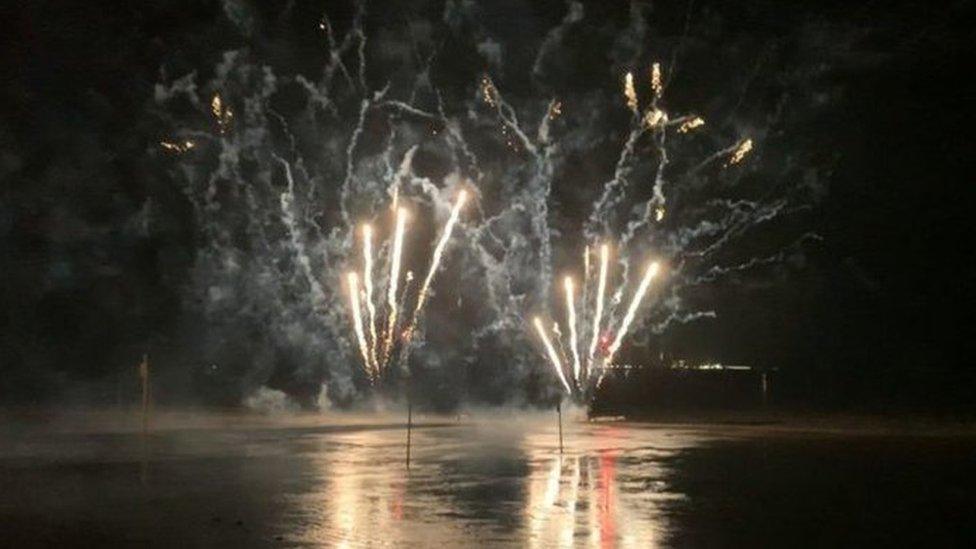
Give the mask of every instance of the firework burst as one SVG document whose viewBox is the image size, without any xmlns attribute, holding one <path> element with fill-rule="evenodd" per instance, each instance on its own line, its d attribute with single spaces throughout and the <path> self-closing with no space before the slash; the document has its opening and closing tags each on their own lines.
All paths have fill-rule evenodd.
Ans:
<svg viewBox="0 0 976 549">
<path fill-rule="evenodd" d="M 634 113 L 634 127 L 624 152 L 631 155 L 638 141 L 646 134 L 657 146 L 661 157 L 651 199 L 646 204 L 644 218 L 629 223 L 618 247 L 617 259 L 622 268 L 619 276 L 622 280 L 607 304 L 607 293 L 611 278 L 609 243 L 599 244 L 599 262 L 594 301 L 590 303 L 590 243 L 585 244 L 584 252 L 582 300 L 578 302 L 573 277 L 564 278 L 565 313 L 568 333 L 564 334 L 554 325 L 555 344 L 550 338 L 538 316 L 533 322 L 548 359 L 567 393 L 584 400 L 600 382 L 636 322 L 653 280 L 659 274 L 660 262 L 652 261 L 647 264 L 622 317 L 617 318 L 616 311 L 623 302 L 631 263 L 624 250 L 632 243 L 637 230 L 663 221 L 665 214 L 663 184 L 663 171 L 668 159 L 664 143 L 669 131 L 684 134 L 705 125 L 704 119 L 696 115 L 673 117 L 661 106 L 665 89 L 660 63 L 653 63 L 650 73 L 651 103 L 641 112 L 633 73 L 625 74 L 623 92 L 627 108 Z M 596 203 L 590 221 L 595 224 L 608 214 L 612 206 L 619 203 L 617 186 L 626 183 L 619 174 L 605 186 L 603 196 Z M 712 155 L 706 162 L 724 157 L 724 169 L 741 163 L 753 148 L 753 141 L 747 137 L 735 145 Z M 589 340 L 582 358 L 579 352 L 580 344 Z M 556 351 L 569 348 L 569 353 Z"/>
<path fill-rule="evenodd" d="M 440 64 L 446 57 L 434 42 L 399 67 L 396 79 L 374 62 L 364 4 L 349 25 L 334 25 L 328 16 L 306 22 L 322 37 L 322 66 L 313 75 L 284 71 L 257 51 L 227 51 L 214 66 L 158 82 L 153 95 L 164 124 L 152 148 L 165 159 L 193 209 L 200 243 L 188 292 L 215 330 L 207 338 L 219 358 L 242 333 L 261 335 L 254 348 L 285 349 L 302 366 L 290 374 L 304 381 L 328 381 L 338 400 L 355 398 L 354 377 L 379 381 L 423 341 L 423 318 L 440 276 L 461 281 L 458 306 L 454 341 L 429 341 L 433 361 L 447 369 L 459 364 L 481 364 L 502 382 L 464 388 L 472 398 L 529 396 L 531 375 L 542 359 L 554 385 L 582 395 L 635 335 L 662 334 L 672 326 L 715 315 L 684 290 L 786 261 L 814 233 L 787 236 L 762 249 L 739 245 L 772 219 L 802 211 L 817 195 L 792 169 L 756 165 L 751 155 L 778 143 L 770 117 L 759 118 L 733 107 L 750 100 L 743 91 L 727 90 L 702 113 L 678 113 L 668 107 L 672 83 L 688 83 L 670 69 L 676 62 L 651 64 L 575 86 L 561 80 L 569 49 L 559 46 L 564 27 L 542 43 L 529 76 L 492 63 L 458 70 Z M 410 212 L 415 203 L 444 212 L 425 264 L 419 254 L 427 220 Z M 467 207 L 458 193 L 445 203 L 444 190 L 460 183 L 480 199 L 464 224 L 457 217 Z M 583 218 L 557 206 L 577 197 L 593 201 Z M 651 257 L 660 259 L 663 287 L 655 277 L 642 287 Z M 556 260 L 568 251 L 583 263 L 562 272 Z M 640 43 L 645 21 L 626 30 L 629 43 Z M 256 361 L 250 379 L 262 382 L 268 371 Z M 579 181 L 587 173 L 607 173 L 602 180 Z M 450 255 L 450 243 L 462 239 L 464 248 Z M 524 77 L 543 86 L 512 85 Z M 575 169 L 580 158 L 596 171 Z M 606 109 L 618 109 L 624 117 L 605 116 Z M 392 37 L 414 48 L 412 37 Z M 748 189 L 736 184 L 752 173 Z M 740 134 L 737 128 L 754 128 L 752 136 Z M 549 342 L 534 348 L 544 332 Z"/>
<path fill-rule="evenodd" d="M 615 355 L 625 340 L 650 287 L 652 281 L 660 270 L 660 264 L 656 261 L 649 263 L 623 317 L 618 321 L 610 314 L 605 315 L 605 300 L 609 271 L 609 244 L 600 245 L 600 262 L 595 301 L 592 305 L 593 316 L 577 315 L 577 304 L 583 312 L 590 310 L 591 305 L 585 298 L 578 304 L 572 277 L 567 276 L 564 280 L 565 304 L 569 334 L 563 334 L 556 323 L 553 330 L 559 349 L 568 348 L 569 354 L 557 352 L 555 346 L 545 330 L 540 317 L 534 317 L 533 323 L 542 342 L 547 356 L 567 393 L 584 399 L 602 377 L 607 366 L 611 365 Z M 579 352 L 580 343 L 588 334 L 590 342 L 589 348 L 582 358 Z M 623 296 L 625 289 L 623 284 L 616 290 L 615 295 Z M 588 270 L 584 257 L 584 271 Z"/>
<path fill-rule="evenodd" d="M 371 383 L 378 383 L 387 374 L 395 356 L 399 356 L 399 363 L 405 366 L 410 348 L 437 272 L 440 270 L 443 256 L 467 198 L 467 192 L 461 189 L 431 257 L 429 269 L 417 294 L 415 305 L 405 324 L 401 322 L 401 313 L 406 297 L 406 287 L 400 290 L 404 243 L 407 233 L 407 210 L 402 207 L 396 209 L 395 229 L 392 238 L 386 299 L 387 319 L 385 326 L 377 326 L 376 307 L 373 290 L 376 284 L 373 278 L 374 265 L 372 225 L 366 224 L 362 226 L 363 291 L 360 291 L 358 274 L 352 271 L 347 275 L 350 294 L 350 310 L 355 337 L 360 349 L 363 369 Z M 413 278 L 413 273 L 408 271 L 405 278 L 407 285 Z M 367 315 L 361 313 L 361 302 L 365 303 Z"/>
</svg>

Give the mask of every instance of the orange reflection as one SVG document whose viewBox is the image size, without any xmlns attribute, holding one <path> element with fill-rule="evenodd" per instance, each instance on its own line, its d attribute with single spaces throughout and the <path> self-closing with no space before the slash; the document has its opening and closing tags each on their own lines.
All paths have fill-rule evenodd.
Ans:
<svg viewBox="0 0 976 549">
<path fill-rule="evenodd" d="M 616 531 L 615 519 L 612 509 L 613 484 L 615 479 L 615 452 L 604 449 L 600 451 L 600 479 L 599 490 L 601 503 L 600 510 L 600 547 L 613 547 L 616 537 Z"/>
<path fill-rule="evenodd" d="M 311 465 L 306 486 L 297 486 L 285 503 L 286 543 L 335 547 L 392 546 L 462 546 L 482 543 L 534 547 L 647 547 L 657 545 L 664 530 L 660 508 L 668 499 L 681 496 L 666 491 L 660 457 L 689 442 L 645 432 L 635 435 L 633 429 L 590 426 L 571 432 L 569 453 L 560 456 L 551 444 L 551 433 L 536 431 L 511 446 L 496 447 L 486 454 L 485 439 L 463 426 L 446 431 L 417 431 L 418 460 L 408 472 L 403 465 L 403 432 L 396 428 L 337 433 L 315 438 L 307 454 Z M 494 464 L 528 464 L 516 474 Z"/>
<path fill-rule="evenodd" d="M 657 511 L 663 501 L 676 496 L 650 490 L 645 486 L 646 480 L 663 474 L 653 453 L 649 454 L 645 448 L 627 449 L 626 436 L 613 427 L 594 429 L 595 438 L 580 448 L 578 454 L 570 456 L 543 455 L 538 459 L 528 480 L 526 515 L 525 545 L 532 547 L 570 547 L 583 546 L 596 548 L 656 546 L 663 531 L 662 517 Z M 628 467 L 628 480 L 619 479 L 619 458 L 624 455 L 635 458 L 637 463 Z M 541 448 L 539 452 L 552 452 Z"/>
</svg>

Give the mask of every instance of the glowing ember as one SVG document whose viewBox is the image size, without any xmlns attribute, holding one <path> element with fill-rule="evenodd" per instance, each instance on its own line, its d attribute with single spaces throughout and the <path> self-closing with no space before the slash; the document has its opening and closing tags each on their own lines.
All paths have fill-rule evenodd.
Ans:
<svg viewBox="0 0 976 549">
<path fill-rule="evenodd" d="M 633 74 L 629 72 L 625 75 L 624 94 L 626 99 L 626 103 L 629 109 L 637 115 L 639 105 L 634 85 Z"/>
<path fill-rule="evenodd" d="M 161 141 L 160 146 L 167 150 L 172 151 L 179 153 L 183 153 L 193 148 L 196 145 L 191 141 L 187 140 L 182 142 L 173 142 Z"/>
<path fill-rule="evenodd" d="M 224 104 L 219 94 L 215 94 L 211 102 L 211 111 L 215 119 L 217 120 L 218 128 L 221 134 L 226 133 L 230 126 L 234 114 L 232 110 Z"/>
<path fill-rule="evenodd" d="M 497 107 L 497 92 L 490 78 L 486 75 L 482 77 L 481 85 L 482 97 L 485 103 L 492 107 Z"/>
<path fill-rule="evenodd" d="M 745 157 L 753 148 L 753 143 L 751 139 L 744 139 L 736 148 L 726 164 L 726 166 L 729 166 L 737 164 L 742 161 Z"/>
<path fill-rule="evenodd" d="M 700 127 L 704 125 L 705 121 L 700 117 L 695 117 L 687 120 L 680 125 L 678 129 L 678 133 L 687 133 L 692 130 Z"/>
<path fill-rule="evenodd" d="M 662 123 L 667 122 L 667 116 L 665 112 L 658 109 L 650 109 L 645 114 L 643 120 L 644 126 L 648 129 L 653 129 Z"/>
<path fill-rule="evenodd" d="M 663 87 L 662 80 L 660 63 L 655 62 L 652 66 L 651 77 L 651 85 L 656 98 L 660 98 L 663 93 Z"/>
</svg>

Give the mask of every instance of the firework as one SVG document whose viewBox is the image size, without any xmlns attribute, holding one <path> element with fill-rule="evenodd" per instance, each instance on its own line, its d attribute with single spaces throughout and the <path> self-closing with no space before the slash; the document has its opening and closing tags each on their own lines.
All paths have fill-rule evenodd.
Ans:
<svg viewBox="0 0 976 549">
<path fill-rule="evenodd" d="M 533 321 L 535 327 L 545 347 L 548 356 L 556 372 L 558 377 L 567 392 L 571 395 L 572 391 L 563 373 L 563 369 L 559 358 L 552 343 L 547 334 L 540 318 L 536 316 Z"/>
<path fill-rule="evenodd" d="M 729 166 L 737 164 L 743 160 L 753 148 L 753 144 L 752 140 L 747 138 L 738 144 L 725 166 Z"/>
<path fill-rule="evenodd" d="M 585 329 L 588 318 L 588 311 L 591 271 L 590 250 L 590 245 L 584 246 L 584 272 L 582 288 L 581 305 L 581 323 Z M 587 363 L 584 359 L 581 375 L 585 378 L 586 374 Z M 586 352 L 585 347 L 583 352 Z M 581 334 L 585 333 L 581 331 Z"/>
<path fill-rule="evenodd" d="M 435 275 L 440 266 L 441 258 L 455 226 L 459 219 L 460 211 L 466 200 L 466 191 L 461 191 L 450 215 L 441 238 L 435 248 L 433 254 L 430 268 L 421 288 L 416 309 L 419 311 L 422 307 L 428 294 L 430 286 Z"/>
<path fill-rule="evenodd" d="M 588 366 L 592 361 L 597 348 L 600 332 L 600 324 L 603 312 L 608 269 L 609 255 L 609 246 L 603 243 L 600 248 L 600 266 L 598 282 L 596 307 L 593 320 L 592 337 L 587 359 Z"/>
<path fill-rule="evenodd" d="M 362 318 L 360 304 L 359 282 L 358 275 L 354 272 L 349 272 L 347 276 L 354 329 L 357 341 L 363 360 L 371 379 L 375 376 L 375 373 L 369 365 L 370 360 Z"/>
<path fill-rule="evenodd" d="M 435 275 L 439 268 L 443 254 L 454 228 L 458 221 L 460 216 L 460 212 L 466 200 L 466 192 L 462 190 L 459 194 L 440 239 L 433 253 L 430 267 L 421 287 L 411 321 L 405 333 L 404 339 L 408 343 L 416 327 L 417 320 L 429 294 L 429 289 Z"/>
<path fill-rule="evenodd" d="M 552 120 L 558 117 L 562 114 L 562 103 L 559 101 L 554 101 L 551 105 L 548 112 L 548 116 L 550 120 Z"/>
<path fill-rule="evenodd" d="M 387 297 L 389 310 L 386 336 L 383 350 L 381 355 L 384 363 L 388 360 L 392 348 L 394 331 L 396 327 L 398 311 L 397 293 L 402 254 L 402 248 L 406 224 L 407 213 L 405 209 L 399 208 L 397 212 L 396 226 L 394 236 L 392 256 L 390 263 L 390 274 Z"/>
<path fill-rule="evenodd" d="M 161 141 L 160 146 L 167 150 L 179 153 L 183 153 L 188 151 L 195 146 L 194 142 L 188 140 L 180 142 L 175 142 Z"/>
<path fill-rule="evenodd" d="M 366 223 L 363 227 L 364 284 L 365 298 L 369 323 L 369 358 L 374 371 L 378 371 L 378 365 L 376 353 L 377 339 L 377 335 L 375 322 L 376 310 L 373 301 L 373 279 L 372 226 Z"/>
<path fill-rule="evenodd" d="M 221 134 L 224 134 L 230 126 L 231 121 L 234 115 L 233 111 L 228 106 L 224 105 L 222 100 L 219 94 L 215 94 L 211 102 L 211 111 L 217 122 L 218 128 Z"/>
<path fill-rule="evenodd" d="M 612 360 L 613 356 L 619 348 L 634 318 L 636 312 L 644 296 L 651 281 L 658 272 L 659 266 L 658 262 L 652 262 L 648 267 L 630 304 L 621 325 L 617 331 L 615 338 L 609 347 L 607 353 L 605 360 L 605 364 L 609 364 Z"/>
<path fill-rule="evenodd" d="M 680 133 L 687 133 L 692 130 L 701 127 L 706 123 L 703 118 L 697 116 L 685 121 L 679 126 L 678 131 Z"/>
<path fill-rule="evenodd" d="M 585 291 L 589 277 L 590 269 L 590 246 L 586 245 L 584 249 L 584 291 Z M 584 302 L 586 301 L 584 297 Z"/>
<path fill-rule="evenodd" d="M 490 78 L 486 75 L 482 77 L 481 84 L 481 89 L 483 101 L 491 107 L 496 107 L 498 102 L 497 97 L 497 92 Z"/>
<path fill-rule="evenodd" d="M 652 66 L 651 77 L 651 84 L 655 97 L 659 99 L 663 94 L 663 87 L 660 63 L 655 62 Z"/>
<path fill-rule="evenodd" d="M 211 111 L 215 118 L 220 118 L 222 114 L 223 110 L 222 104 L 222 100 L 219 94 L 215 94 L 211 102 Z"/>
<path fill-rule="evenodd" d="M 605 320 L 605 314 L 609 267 L 610 246 L 604 242 L 600 247 L 599 269 L 595 309 L 588 328 L 586 314 L 582 316 L 584 326 L 580 329 L 575 302 L 575 288 L 572 278 L 567 276 L 564 280 L 565 303 L 569 332 L 564 344 L 564 336 L 557 323 L 553 323 L 554 342 L 550 339 L 537 318 L 535 322 L 537 331 L 545 346 L 547 355 L 563 380 L 563 365 L 568 363 L 571 356 L 573 377 L 580 396 L 585 395 L 592 387 L 592 379 L 602 379 L 603 369 L 609 366 L 627 334 L 652 280 L 659 271 L 659 263 L 653 262 L 648 266 L 628 307 L 613 336 L 602 332 L 604 326 L 611 327 L 614 323 L 613 307 Z M 579 355 L 579 341 L 581 334 L 589 334 L 590 340 L 584 362 Z M 613 304 L 617 302 L 624 292 L 624 283 L 614 293 Z M 589 256 L 589 246 L 584 253 L 584 271 L 589 272 Z M 600 367 L 595 366 L 598 349 L 602 352 Z M 563 381 L 564 386 L 570 385 Z"/>
<path fill-rule="evenodd" d="M 577 322 L 574 298 L 574 285 L 571 277 L 567 276 L 564 281 L 564 285 L 566 296 L 567 319 L 570 331 L 570 349 L 573 359 L 573 372 L 576 383 L 578 384 L 580 380 L 580 359 L 578 347 Z"/>
<path fill-rule="evenodd" d="M 410 342 L 423 308 L 429 296 L 434 277 L 440 268 L 445 250 L 460 217 L 461 210 L 467 198 L 467 193 L 462 190 L 459 194 L 441 236 L 434 249 L 429 269 L 417 294 L 417 301 L 405 326 L 399 322 L 413 278 L 413 271 L 406 271 L 404 284 L 400 284 L 404 242 L 406 235 L 407 211 L 403 208 L 396 209 L 396 219 L 389 257 L 389 277 L 386 288 L 387 318 L 384 326 L 378 323 L 374 295 L 376 285 L 373 279 L 374 268 L 373 227 L 369 224 L 362 225 L 363 291 L 360 290 L 358 274 L 354 271 L 346 275 L 352 293 L 350 305 L 356 339 L 362 355 L 364 367 L 371 384 L 380 380 L 388 368 L 395 348 L 399 349 L 396 353 L 402 366 L 407 361 Z M 366 302 L 366 319 L 363 319 L 360 301 Z"/>
<path fill-rule="evenodd" d="M 626 99 L 626 103 L 629 109 L 635 114 L 637 114 L 639 105 L 634 85 L 633 74 L 629 72 L 625 75 L 624 94 Z"/>
<path fill-rule="evenodd" d="M 236 311 L 306 309 L 314 314 L 270 314 L 268 332 L 288 345 L 312 339 L 327 357 L 358 354 L 345 312 L 345 269 L 357 273 L 360 319 L 369 352 L 364 368 L 382 373 L 403 337 L 413 311 L 425 312 L 435 290 L 427 268 L 453 259 L 438 258 L 419 271 L 413 284 L 404 281 L 409 264 L 427 259 L 404 247 L 408 234 L 403 209 L 418 189 L 428 197 L 437 194 L 436 186 L 411 164 L 414 150 L 431 148 L 451 175 L 471 173 L 492 197 L 468 228 L 465 272 L 484 274 L 484 284 L 472 289 L 481 313 L 460 320 L 467 343 L 457 354 L 467 361 L 496 341 L 516 341 L 520 331 L 536 337 L 523 319 L 524 306 L 536 307 L 540 296 L 563 305 L 564 291 L 553 278 L 553 259 L 561 256 L 553 220 L 571 220 L 558 212 L 559 176 L 574 168 L 570 161 L 596 143 L 613 143 L 615 165 L 599 167 L 607 176 L 580 228 L 583 244 L 598 245 L 609 235 L 623 232 L 610 269 L 605 245 L 584 253 L 584 276 L 575 269 L 570 300 L 575 309 L 575 335 L 570 322 L 557 337 L 550 330 L 552 319 L 565 313 L 541 314 L 554 350 L 563 349 L 561 374 L 580 378 L 573 391 L 584 392 L 589 379 L 601 375 L 610 348 L 619 353 L 630 329 L 637 331 L 651 296 L 641 295 L 625 324 L 622 318 L 647 266 L 628 262 L 627 253 L 643 254 L 650 247 L 677 259 L 673 298 L 665 301 L 655 332 L 714 312 L 684 310 L 683 287 L 788 258 L 782 249 L 767 257 L 727 253 L 756 223 L 791 212 L 808 193 L 793 192 L 797 183 L 772 181 L 768 190 L 712 184 L 713 167 L 746 163 L 754 143 L 743 136 L 692 140 L 696 150 L 720 141 L 723 148 L 700 160 L 671 150 L 688 139 L 671 139 L 706 125 L 694 114 L 671 112 L 662 93 L 672 91 L 660 65 L 642 66 L 610 80 L 610 107 L 627 106 L 626 125 L 586 123 L 602 96 L 563 91 L 560 98 L 516 93 L 510 96 L 485 73 L 472 78 L 460 103 L 450 104 L 459 95 L 425 80 L 422 95 L 395 85 L 376 89 L 367 83 L 366 39 L 356 17 L 346 37 L 336 36 L 326 19 L 320 25 L 330 41 L 322 75 L 277 74 L 248 55 L 226 56 L 207 82 L 163 82 L 159 101 L 180 110 L 186 99 L 199 107 L 195 120 L 183 122 L 182 109 L 168 117 L 175 125 L 153 146 L 177 165 L 201 227 L 201 250 L 209 255 L 190 289 L 205 307 L 224 294 L 209 291 L 215 286 L 258 285 L 267 291 L 242 294 Z M 386 203 L 372 205 L 372 239 L 358 234 L 359 224 L 338 231 L 324 224 L 332 218 L 348 224 L 352 211 L 378 193 L 377 169 L 385 166 Z M 298 90 L 309 107 L 283 117 L 267 99 L 284 86 Z M 522 153 L 516 164 L 478 153 L 486 143 L 517 143 Z M 282 258 L 270 279 L 263 256 L 236 253 L 241 249 L 267 250 Z M 277 162 L 286 165 L 287 187 L 259 178 L 257 187 L 247 174 L 277 174 Z M 322 200 L 335 174 L 344 174 L 338 200 Z M 664 201 L 683 184 L 690 186 L 684 200 L 669 200 L 666 223 Z M 353 265 L 334 261 L 354 241 Z M 327 275 L 317 278 L 310 264 L 327 259 Z M 426 76 L 435 52 L 419 61 L 418 76 Z M 192 151 L 179 154 L 180 141 L 189 136 L 197 143 Z M 523 349 L 512 349 L 510 365 L 523 363 Z M 539 63 L 557 55 L 537 55 L 538 76 L 548 71 Z M 717 266 L 715 260 L 734 257 L 738 265 Z M 324 146 L 337 154 L 306 156 Z M 241 239 L 241 246 L 227 246 L 227 234 Z M 334 126 L 319 124 L 322 114 L 338 121 Z M 571 371 L 574 349 L 579 355 L 579 372 Z M 437 139 L 428 139 L 423 127 L 440 132 Z M 448 113 L 466 112 L 463 124 Z M 753 127 L 748 117 L 733 126 Z M 300 175 L 293 182 L 290 166 Z"/>
<path fill-rule="evenodd" d="M 652 129 L 663 123 L 667 122 L 667 115 L 664 111 L 654 108 L 646 111 L 642 120 L 643 125 L 648 129 Z"/>
</svg>

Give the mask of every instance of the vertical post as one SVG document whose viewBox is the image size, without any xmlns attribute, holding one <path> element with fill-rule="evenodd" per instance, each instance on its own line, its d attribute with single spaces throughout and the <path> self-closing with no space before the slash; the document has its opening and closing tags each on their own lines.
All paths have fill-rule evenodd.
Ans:
<svg viewBox="0 0 976 549">
<path fill-rule="evenodd" d="M 148 354 L 144 354 L 143 359 L 139 367 L 139 373 L 141 381 L 142 395 L 142 429 L 143 435 L 147 434 L 149 422 L 149 398 L 150 394 L 149 383 L 149 363 Z"/>
<path fill-rule="evenodd" d="M 761 375 L 761 381 L 762 403 L 765 407 L 768 403 L 768 383 L 767 372 L 763 371 Z"/>
<path fill-rule="evenodd" d="M 411 440 L 412 422 L 412 402 L 409 395 L 409 390 L 408 393 L 408 412 L 407 435 L 406 462 L 407 469 L 411 468 L 410 467 Z"/>
<path fill-rule="evenodd" d="M 559 444 L 559 449 L 561 455 L 563 452 L 563 434 L 562 430 L 561 407 L 561 402 L 557 402 L 556 408 L 557 412 L 558 420 Z"/>
</svg>

